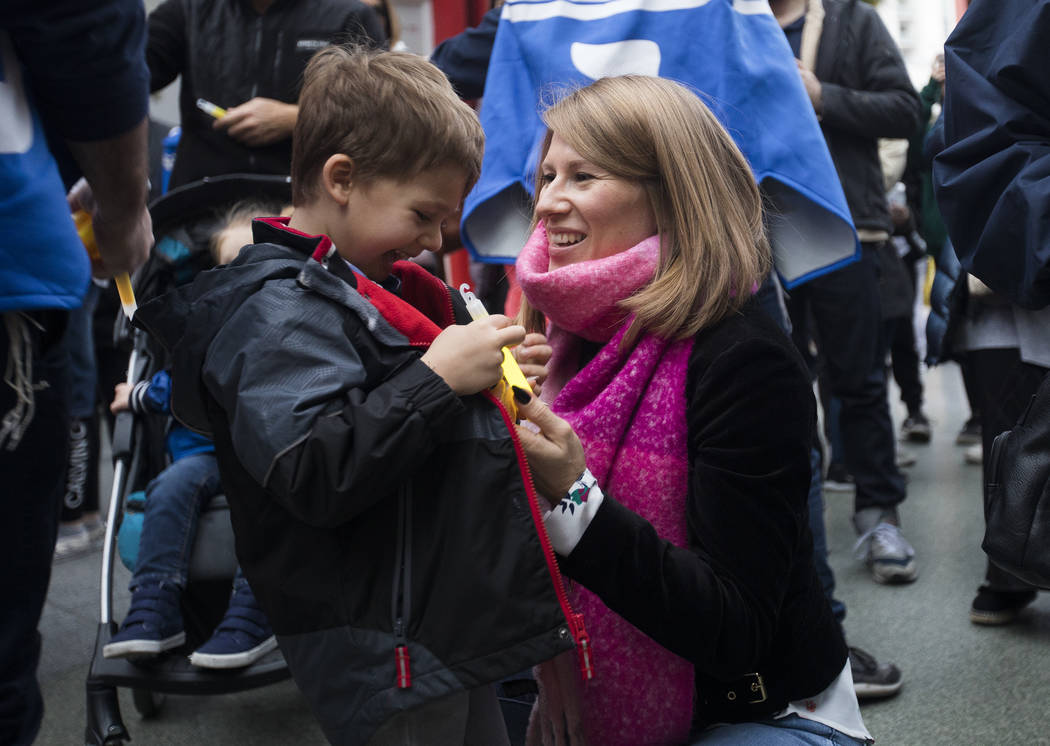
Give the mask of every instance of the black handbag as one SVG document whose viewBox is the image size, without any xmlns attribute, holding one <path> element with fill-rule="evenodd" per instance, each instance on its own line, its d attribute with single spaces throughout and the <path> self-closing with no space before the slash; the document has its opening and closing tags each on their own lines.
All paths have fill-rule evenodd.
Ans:
<svg viewBox="0 0 1050 746">
<path fill-rule="evenodd" d="M 987 472 L 987 498 L 985 508 L 986 531 L 982 547 L 993 563 L 1024 581 L 1044 589 L 1050 589 L 1050 375 L 1047 375 L 1014 428 L 997 436 L 992 446 Z"/>
</svg>

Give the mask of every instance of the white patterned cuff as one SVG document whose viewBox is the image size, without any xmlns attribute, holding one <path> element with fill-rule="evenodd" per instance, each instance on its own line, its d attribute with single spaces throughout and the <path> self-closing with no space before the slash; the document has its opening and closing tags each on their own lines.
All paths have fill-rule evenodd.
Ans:
<svg viewBox="0 0 1050 746">
<path fill-rule="evenodd" d="M 544 517 L 545 526 L 555 553 L 567 557 L 577 545 L 603 501 L 604 495 L 590 471 L 586 469 L 572 486 L 567 494 Z"/>
</svg>

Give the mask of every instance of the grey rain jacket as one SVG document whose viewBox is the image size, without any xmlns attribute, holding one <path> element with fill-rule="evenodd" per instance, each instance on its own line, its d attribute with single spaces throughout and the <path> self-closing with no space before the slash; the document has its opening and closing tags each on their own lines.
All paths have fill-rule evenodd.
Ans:
<svg viewBox="0 0 1050 746">
<path fill-rule="evenodd" d="M 238 559 L 274 629 L 292 673 L 332 744 L 363 744 L 396 712 L 516 673 L 586 640 L 581 619 L 570 610 L 515 431 L 503 409 L 487 394 L 459 397 L 418 358 L 441 327 L 467 317 L 459 296 L 415 265 L 399 263 L 402 299 L 355 274 L 337 256 L 324 264 L 307 257 L 323 257 L 331 241 L 290 232 L 269 219 L 254 221 L 256 244 L 225 268 L 203 273 L 192 283 L 141 308 L 134 319 L 173 355 L 173 414 L 189 427 L 212 436 L 233 521 Z"/>
</svg>

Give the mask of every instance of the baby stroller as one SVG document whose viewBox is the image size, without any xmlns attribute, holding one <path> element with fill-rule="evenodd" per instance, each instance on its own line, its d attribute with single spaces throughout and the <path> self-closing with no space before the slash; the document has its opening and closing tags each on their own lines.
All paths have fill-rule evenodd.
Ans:
<svg viewBox="0 0 1050 746">
<path fill-rule="evenodd" d="M 100 590 L 100 620 L 86 685 L 87 704 L 86 745 L 95 746 L 125 743 L 131 739 L 120 713 L 116 687 L 131 688 L 135 709 L 144 717 L 157 716 L 165 694 L 211 695 L 248 690 L 284 680 L 291 675 L 278 649 L 245 668 L 229 670 L 202 669 L 190 665 L 186 655 L 205 640 L 223 616 L 237 563 L 228 506 L 223 496 L 213 498 L 201 516 L 182 606 L 187 638 L 185 646 L 145 663 L 104 657 L 101 651 L 118 628 L 113 616 L 113 578 L 119 530 L 129 496 L 163 468 L 163 435 L 149 418 L 123 412 L 117 416 L 113 430 L 114 473 L 103 551 Z M 290 203 L 290 183 L 287 177 L 248 175 L 211 177 L 173 190 L 150 204 L 156 243 L 149 262 L 136 276 L 135 289 L 141 303 L 189 280 L 212 264 L 208 240 L 231 206 L 246 199 L 283 204 Z M 145 380 L 162 367 L 160 356 L 143 332 L 131 329 L 122 315 L 117 321 L 115 335 L 132 341 L 127 382 Z"/>
</svg>

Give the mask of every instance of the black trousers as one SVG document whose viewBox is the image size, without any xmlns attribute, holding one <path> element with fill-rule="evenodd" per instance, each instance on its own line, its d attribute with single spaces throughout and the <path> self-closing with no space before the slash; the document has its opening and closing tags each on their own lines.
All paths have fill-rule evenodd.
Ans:
<svg viewBox="0 0 1050 746">
<path fill-rule="evenodd" d="M 1023 362 L 1018 348 L 1004 348 L 972 351 L 967 354 L 972 367 L 975 398 L 982 418 L 982 445 L 983 469 L 989 464 L 992 443 L 997 435 L 1013 428 L 1048 372 L 1047 368 Z M 985 579 L 991 590 L 1006 591 L 1026 590 L 1033 587 L 988 561 Z M 987 505 L 987 475 L 982 470 L 983 497 Z"/>
<path fill-rule="evenodd" d="M 887 383 L 884 363 L 887 343 L 880 307 L 875 244 L 863 244 L 860 260 L 792 290 L 788 303 L 795 342 L 805 357 L 811 340 L 817 343 L 831 395 L 841 401 L 840 421 L 845 464 L 856 483 L 855 511 L 871 507 L 893 508 L 906 498 L 905 481 L 895 462 L 895 435 L 887 397 Z"/>
<path fill-rule="evenodd" d="M 42 641 L 37 628 L 47 593 L 63 489 L 69 428 L 68 350 L 61 341 L 67 312 L 47 311 L 28 314 L 6 312 L 0 325 L 0 370 L 13 365 L 15 385 L 0 381 L 0 480 L 0 568 L 0 702 L 0 744 L 32 744 L 42 719 L 43 703 L 36 675 Z"/>
</svg>

